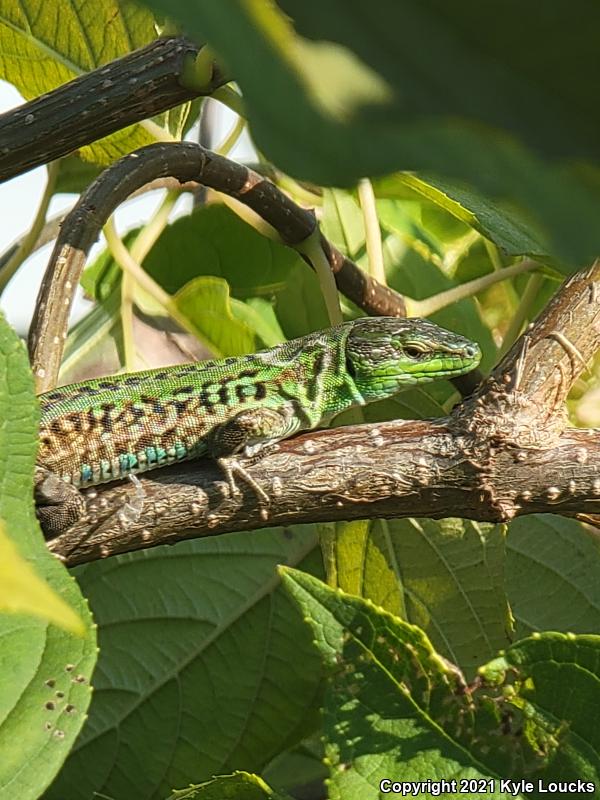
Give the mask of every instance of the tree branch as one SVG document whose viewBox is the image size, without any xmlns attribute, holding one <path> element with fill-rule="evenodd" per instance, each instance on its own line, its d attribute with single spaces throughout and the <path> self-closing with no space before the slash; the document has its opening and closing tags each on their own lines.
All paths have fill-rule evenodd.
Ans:
<svg viewBox="0 0 600 800">
<path fill-rule="evenodd" d="M 305 241 L 317 227 L 314 214 L 295 203 L 271 182 L 244 166 L 220 156 L 192 143 L 152 144 L 122 158 L 102 173 L 90 186 L 64 220 L 40 289 L 29 338 L 29 352 L 39 392 L 51 388 L 56 384 L 74 291 L 80 278 L 88 252 L 106 221 L 118 205 L 140 187 L 158 178 L 173 177 L 182 183 L 196 181 L 237 199 L 252 209 L 276 229 L 284 242 L 293 246 Z M 321 242 L 340 291 L 370 315 L 404 316 L 404 302 L 400 294 L 374 281 L 321 236 Z"/>
<path fill-rule="evenodd" d="M 201 91 L 184 87 L 179 80 L 186 63 L 194 59 L 201 48 L 183 37 L 163 37 L 144 47 L 81 76 L 15 109 L 0 115 L 0 182 L 40 165 L 50 162 L 112 133 L 201 95 L 208 95 L 230 79 L 215 64 L 211 81 Z"/>
<path fill-rule="evenodd" d="M 141 490 L 125 482 L 103 485 L 85 493 L 88 518 L 50 543 L 50 549 L 72 565 L 121 552 L 198 537 L 271 526 L 362 518 L 420 516 L 439 518 L 450 516 L 500 522 L 525 514 L 547 512 L 570 516 L 600 513 L 600 430 L 567 429 L 563 399 L 587 360 L 600 346 L 600 264 L 569 279 L 530 330 L 519 340 L 474 397 L 457 406 L 448 418 L 430 421 L 398 421 L 312 432 L 280 443 L 259 460 L 242 462 L 254 480 L 268 490 L 272 500 L 268 510 L 261 508 L 252 490 L 243 487 L 243 498 L 229 497 L 227 485 L 215 464 L 204 459 L 158 470 L 139 480 Z"/>
</svg>

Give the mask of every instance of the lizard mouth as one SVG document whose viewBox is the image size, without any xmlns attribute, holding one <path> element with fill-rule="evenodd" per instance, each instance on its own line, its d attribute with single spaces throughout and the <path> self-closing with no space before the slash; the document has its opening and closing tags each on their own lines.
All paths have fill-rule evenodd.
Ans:
<svg viewBox="0 0 600 800">
<path fill-rule="evenodd" d="M 477 344 L 469 342 L 459 350 L 441 350 L 436 353 L 423 354 L 418 357 L 403 359 L 399 375 L 411 376 L 409 382 L 427 381 L 439 378 L 450 377 L 468 372 L 476 368 L 481 360 L 481 350 Z"/>
<path fill-rule="evenodd" d="M 442 352 L 425 362 L 404 365 L 404 370 L 416 378 L 427 379 L 433 377 L 442 377 L 465 373 L 476 368 L 481 361 L 481 349 L 475 344 L 470 344 L 459 353 Z"/>
</svg>

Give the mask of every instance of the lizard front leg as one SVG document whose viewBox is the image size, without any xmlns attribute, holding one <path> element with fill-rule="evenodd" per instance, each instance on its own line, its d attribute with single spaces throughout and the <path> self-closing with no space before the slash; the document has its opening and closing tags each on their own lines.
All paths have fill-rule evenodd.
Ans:
<svg viewBox="0 0 600 800">
<path fill-rule="evenodd" d="M 271 502 L 268 495 L 240 464 L 235 455 L 242 452 L 247 456 L 255 456 L 269 446 L 292 434 L 299 427 L 289 414 L 267 408 L 255 408 L 241 411 L 213 430 L 207 442 L 209 455 L 216 459 L 224 474 L 233 495 L 239 495 L 240 491 L 235 481 L 235 476 L 242 478 L 254 491 L 262 503 L 267 505 Z"/>
<path fill-rule="evenodd" d="M 51 539 L 70 527 L 85 514 L 85 502 L 79 490 L 71 484 L 64 481 L 52 471 L 42 466 L 36 466 L 34 476 L 34 497 L 36 504 L 36 514 L 46 538 Z"/>
</svg>

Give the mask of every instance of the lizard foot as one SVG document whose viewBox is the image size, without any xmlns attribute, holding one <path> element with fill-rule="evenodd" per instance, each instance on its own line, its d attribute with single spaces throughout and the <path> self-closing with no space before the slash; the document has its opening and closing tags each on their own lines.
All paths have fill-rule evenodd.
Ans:
<svg viewBox="0 0 600 800">
<path fill-rule="evenodd" d="M 58 475 L 43 467 L 36 466 L 34 480 L 34 496 L 36 504 L 36 514 L 46 539 L 54 538 L 77 522 L 85 514 L 85 502 L 78 489 L 74 486 L 62 480 Z"/>
<path fill-rule="evenodd" d="M 241 492 L 235 481 L 235 476 L 243 480 L 248 486 L 250 486 L 257 496 L 261 505 L 270 505 L 270 497 L 235 458 L 229 457 L 221 457 L 216 460 L 224 474 L 230 489 L 232 496 L 239 496 Z"/>
</svg>

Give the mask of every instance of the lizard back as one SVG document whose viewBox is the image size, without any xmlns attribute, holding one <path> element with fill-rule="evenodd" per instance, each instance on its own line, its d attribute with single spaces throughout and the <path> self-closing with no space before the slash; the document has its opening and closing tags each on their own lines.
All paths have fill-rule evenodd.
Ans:
<svg viewBox="0 0 600 800">
<path fill-rule="evenodd" d="M 78 487 L 90 486 L 157 468 L 166 464 L 210 454 L 209 437 L 211 432 L 241 411 L 257 408 L 281 409 L 285 405 L 299 420 L 298 430 L 317 426 L 325 411 L 321 396 L 324 385 L 331 393 L 340 390 L 334 375 L 344 375 L 339 360 L 346 332 L 340 328 L 303 337 L 255 354 L 94 379 L 61 387 L 40 395 L 41 421 L 37 463 Z M 322 373 L 326 370 L 330 373 L 325 381 Z"/>
</svg>

